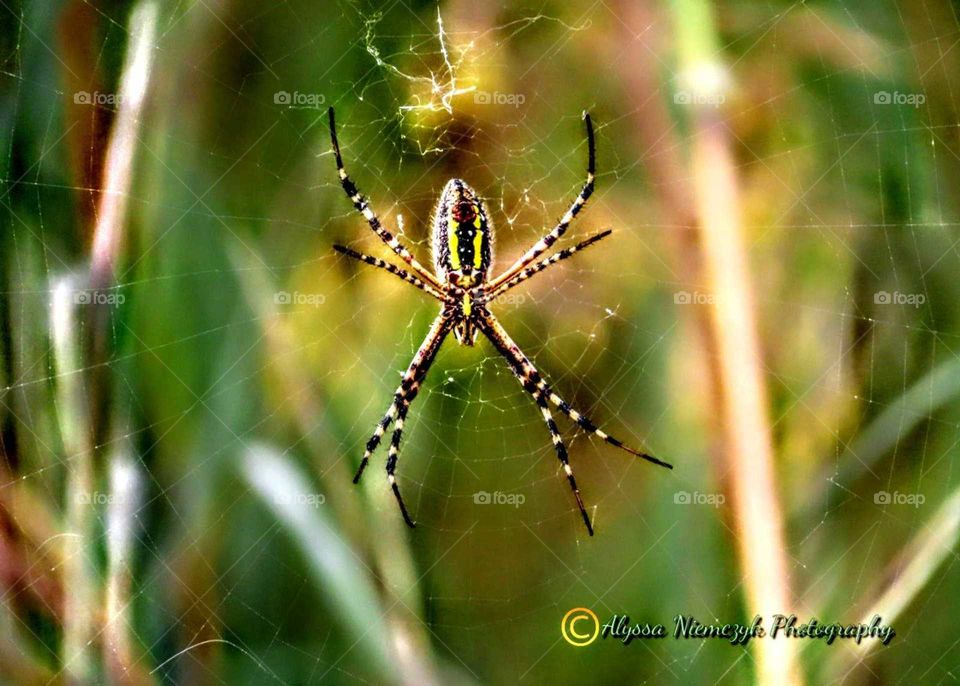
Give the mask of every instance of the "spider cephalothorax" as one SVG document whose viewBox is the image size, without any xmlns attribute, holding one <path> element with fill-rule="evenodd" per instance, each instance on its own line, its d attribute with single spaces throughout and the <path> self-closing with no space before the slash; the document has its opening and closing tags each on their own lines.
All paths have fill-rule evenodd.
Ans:
<svg viewBox="0 0 960 686">
<path fill-rule="evenodd" d="M 584 506 L 563 441 L 549 408 L 551 403 L 582 428 L 617 447 L 660 466 L 672 468 L 669 464 L 628 446 L 598 428 L 590 419 L 571 407 L 555 392 L 487 307 L 495 298 L 539 272 L 610 235 L 609 229 L 546 258 L 538 260 L 563 234 L 593 192 L 595 173 L 595 144 L 591 118 L 584 112 L 588 147 L 587 179 L 581 191 L 557 225 L 496 278 L 489 278 L 492 259 L 492 227 L 481 200 L 474 190 L 460 179 L 452 179 L 446 184 L 437 203 L 432 228 L 433 257 L 435 274 L 427 270 L 392 233 L 385 229 L 345 171 L 335 129 L 334 110 L 329 110 L 330 134 L 342 188 L 377 235 L 410 267 L 411 273 L 381 259 L 360 253 L 344 246 L 334 246 L 339 252 L 387 271 L 414 285 L 440 301 L 441 310 L 403 377 L 391 403 L 369 440 L 354 481 L 358 483 L 370 457 L 392 422 L 395 426 L 391 439 L 386 467 L 388 481 L 407 525 L 414 526 L 403 501 L 395 477 L 400 442 L 406 415 L 442 343 L 451 331 L 460 344 L 472 346 L 481 331 L 506 360 L 525 391 L 533 397 L 540 410 L 588 531 L 593 536 L 593 526 Z"/>
</svg>

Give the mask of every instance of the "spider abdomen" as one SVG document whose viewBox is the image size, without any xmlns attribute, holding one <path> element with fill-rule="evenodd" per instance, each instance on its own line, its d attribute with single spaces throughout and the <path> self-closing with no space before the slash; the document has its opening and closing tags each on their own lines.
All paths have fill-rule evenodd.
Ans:
<svg viewBox="0 0 960 686">
<path fill-rule="evenodd" d="M 463 181 L 455 178 L 446 183 L 437 205 L 432 227 L 434 267 L 443 280 L 454 285 L 470 287 L 487 280 L 492 260 L 491 225 L 485 211 L 482 201 L 473 189 Z"/>
</svg>

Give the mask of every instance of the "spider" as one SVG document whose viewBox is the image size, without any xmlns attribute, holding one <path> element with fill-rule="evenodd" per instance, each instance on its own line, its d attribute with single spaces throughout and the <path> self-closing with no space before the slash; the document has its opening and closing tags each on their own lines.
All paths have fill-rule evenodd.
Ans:
<svg viewBox="0 0 960 686">
<path fill-rule="evenodd" d="M 455 177 L 447 182 L 439 198 L 432 221 L 432 249 L 435 274 L 424 267 L 398 239 L 384 227 L 345 170 L 336 131 L 334 108 L 328 110 L 331 141 L 340 182 L 357 211 L 363 215 L 374 232 L 409 266 L 409 272 L 389 262 L 340 245 L 333 246 L 340 253 L 393 274 L 439 300 L 442 308 L 402 378 L 388 409 L 370 437 L 353 483 L 357 484 L 391 422 L 394 426 L 386 463 L 387 479 L 407 526 L 415 527 L 403 500 L 395 476 L 405 418 L 444 340 L 452 331 L 459 344 L 472 347 L 481 331 L 508 363 L 512 371 L 539 408 L 589 534 L 595 532 L 570 465 L 566 448 L 549 408 L 550 403 L 586 431 L 627 452 L 659 466 L 672 469 L 672 465 L 629 446 L 605 432 L 583 414 L 574 409 L 555 392 L 487 307 L 494 299 L 542 271 L 611 235 L 609 229 L 538 261 L 565 232 L 593 192 L 595 176 L 595 141 L 591 117 L 584 111 L 588 151 L 587 175 L 583 188 L 556 226 L 502 273 L 491 279 L 493 229 L 481 199 L 467 183 Z"/>
</svg>

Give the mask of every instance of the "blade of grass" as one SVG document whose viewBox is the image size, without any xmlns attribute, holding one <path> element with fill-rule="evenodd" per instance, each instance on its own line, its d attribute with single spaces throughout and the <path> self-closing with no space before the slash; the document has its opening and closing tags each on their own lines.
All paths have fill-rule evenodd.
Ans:
<svg viewBox="0 0 960 686">
<path fill-rule="evenodd" d="M 837 460 L 836 469 L 823 476 L 819 492 L 813 498 L 803 498 L 804 513 L 822 512 L 825 504 L 838 484 L 842 487 L 846 487 L 867 472 L 871 472 L 874 465 L 938 409 L 960 396 L 960 360 L 950 360 L 941 364 L 918 380 L 892 403 L 879 413 L 867 427 L 859 433 Z"/>
<path fill-rule="evenodd" d="M 933 574 L 946 559 L 956 557 L 955 547 L 960 539 L 960 488 L 956 488 L 909 543 L 898 558 L 891 564 L 887 584 L 879 593 L 874 589 L 860 605 L 870 608 L 862 614 L 862 623 L 868 623 L 878 614 L 886 625 L 892 625 L 932 578 Z M 868 653 L 879 645 L 878 641 L 866 640 L 858 644 L 850 644 L 849 649 L 835 656 L 825 672 L 833 679 L 845 679 L 848 673 L 861 664 Z M 921 674 L 919 681 L 924 681 Z"/>
<path fill-rule="evenodd" d="M 66 455 L 66 515 L 64 545 L 63 586 L 67 591 L 65 595 L 62 650 L 63 668 L 68 680 L 75 683 L 89 683 L 95 670 L 92 650 L 93 616 L 97 595 L 96 573 L 87 551 L 93 549 L 94 503 L 93 493 L 94 487 L 93 447 L 89 430 L 89 413 L 82 381 L 76 307 L 77 293 L 70 278 L 63 278 L 54 285 L 51 312 L 53 361 L 57 382 L 57 411 L 63 447 Z"/>
<path fill-rule="evenodd" d="M 99 185 L 99 194 L 90 260 L 89 287 L 95 292 L 115 286 L 115 271 L 121 258 L 128 219 L 128 207 L 134 173 L 134 162 L 139 146 L 139 135 L 149 88 L 153 62 L 158 8 L 153 1 L 145 1 L 134 6 L 128 25 L 128 42 L 120 77 L 116 112 L 111 128 L 108 145 L 103 152 L 103 173 Z M 108 360 L 111 343 L 111 321 L 115 309 L 110 298 L 101 302 L 99 298 L 88 308 L 86 349 L 90 356 L 89 384 L 94 400 L 91 406 L 96 440 L 103 440 L 108 430 L 99 415 L 100 408 L 106 407 L 111 387 L 106 368 L 100 366 Z"/>
<path fill-rule="evenodd" d="M 89 683 L 95 672 L 93 617 L 100 593 L 92 552 L 94 548 L 95 500 L 92 496 L 95 481 L 93 422 L 84 382 L 87 376 L 84 372 L 75 305 L 84 302 L 68 281 L 61 281 L 54 290 L 52 325 L 59 394 L 58 401 L 65 452 L 69 456 L 67 472 L 67 552 L 63 585 L 67 590 L 65 608 L 63 650 L 64 669 L 70 682 Z M 147 91 L 152 60 L 157 12 L 154 2 L 144 2 L 134 8 L 129 23 L 129 43 L 121 73 L 117 112 L 104 156 L 105 162 L 90 264 L 89 287 L 99 290 L 112 284 L 114 269 L 120 253 L 139 127 Z M 92 369 L 106 357 L 109 334 L 110 305 L 96 305 L 88 311 L 92 340 Z M 93 387 L 103 392 L 107 388 L 88 372 Z M 94 406 L 99 406 L 99 398 L 93 395 Z"/>
<path fill-rule="evenodd" d="M 382 602 L 392 608 L 386 619 L 393 645 L 397 647 L 398 670 L 417 683 L 438 683 L 435 661 L 423 619 L 423 596 L 406 536 L 406 528 L 400 520 L 391 516 L 393 501 L 388 489 L 378 488 L 375 480 L 367 480 L 367 498 L 376 504 L 376 512 L 366 512 L 355 488 L 332 490 L 328 501 L 333 519 L 346 523 L 343 534 L 364 547 L 364 556 L 374 560 L 373 566 L 382 580 Z M 264 343 L 284 397 L 298 399 L 289 405 L 311 455 L 317 456 L 316 470 L 322 483 L 349 484 L 356 469 L 348 459 L 321 460 L 320 456 L 338 455 L 341 449 L 330 440 L 335 423 L 333 419 L 318 425 L 322 418 L 334 416 L 326 409 L 327 397 L 303 373 L 311 365 L 302 345 L 298 345 L 291 317 L 280 314 L 267 270 L 245 250 L 237 248 L 230 253 L 246 297 L 264 331 Z"/>
<path fill-rule="evenodd" d="M 384 682 L 396 681 L 389 648 L 385 639 L 387 635 L 383 612 L 369 578 L 369 571 L 337 532 L 335 526 L 317 504 L 319 497 L 305 475 L 295 466 L 272 449 L 258 444 L 245 455 L 242 465 L 242 473 L 247 482 L 284 526 L 308 562 L 315 582 L 345 626 L 349 627 L 354 643 L 370 662 L 374 670 Z"/>
<path fill-rule="evenodd" d="M 104 643 L 103 647 L 105 667 L 111 683 L 129 685 L 150 683 L 148 678 L 140 663 L 139 656 L 135 656 L 129 630 L 133 622 L 130 592 L 132 577 L 130 566 L 132 549 L 138 524 L 137 513 L 140 502 L 141 478 L 137 465 L 129 454 L 130 446 L 124 441 L 112 456 L 110 466 L 110 491 L 108 501 L 106 531 L 107 550 L 106 617 L 103 629 Z"/>
<path fill-rule="evenodd" d="M 716 299 L 710 310 L 710 335 L 714 339 L 721 400 L 720 411 L 724 443 L 722 451 L 730 487 L 740 564 L 743 571 L 748 615 L 790 611 L 791 601 L 782 518 L 773 463 L 773 450 L 748 261 L 741 225 L 737 176 L 725 122 L 719 110 L 711 105 L 726 87 L 727 74 L 719 59 L 712 7 L 704 0 L 670 0 L 684 88 L 689 91 L 693 104 L 691 161 L 700 232 L 699 237 L 705 279 Z M 794 644 L 786 641 L 757 641 L 752 644 L 757 658 L 756 677 L 760 684 L 800 684 L 802 680 Z"/>
<path fill-rule="evenodd" d="M 128 199 L 132 182 L 134 157 L 138 147 L 138 135 L 149 85 L 154 50 L 157 8 L 153 2 L 143 2 L 133 9 L 129 24 L 129 43 L 121 75 L 117 112 L 112 126 L 109 144 L 105 154 L 105 166 L 100 189 L 101 193 L 92 247 L 91 268 L 91 281 L 94 288 L 103 287 L 112 282 L 114 269 L 119 258 L 127 215 Z"/>
</svg>

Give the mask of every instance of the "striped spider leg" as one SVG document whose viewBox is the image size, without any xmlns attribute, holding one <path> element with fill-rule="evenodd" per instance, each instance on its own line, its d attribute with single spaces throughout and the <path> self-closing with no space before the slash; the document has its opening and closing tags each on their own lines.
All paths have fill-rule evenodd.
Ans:
<svg viewBox="0 0 960 686">
<path fill-rule="evenodd" d="M 588 163 L 586 180 L 580 192 L 557 225 L 501 274 L 487 284 L 488 289 L 493 289 L 512 278 L 546 251 L 562 236 L 593 193 L 595 184 L 595 178 L 596 156 L 594 131 L 590 115 L 585 110 L 582 114 L 586 129 L 588 150 Z"/>
<path fill-rule="evenodd" d="M 555 449 L 576 499 L 583 520 L 590 535 L 594 533 L 591 521 L 587 513 L 568 458 L 567 451 L 548 406 L 547 401 L 554 404 L 559 410 L 586 431 L 595 435 L 612 445 L 659 466 L 672 469 L 672 465 L 648 454 L 630 447 L 599 428 L 587 417 L 573 408 L 556 393 L 491 312 L 484 308 L 480 310 L 478 326 L 508 363 L 524 390 L 531 395 L 539 407 L 551 436 Z"/>
<path fill-rule="evenodd" d="M 328 110 L 329 126 L 332 146 L 334 153 L 339 177 L 342 188 L 353 204 L 356 210 L 362 214 L 369 224 L 371 228 L 399 257 L 405 261 L 419 278 L 437 288 L 443 289 L 441 285 L 434 276 L 419 263 L 405 246 L 391 233 L 383 227 L 367 200 L 360 192 L 348 175 L 344 167 L 336 130 L 334 110 L 331 106 Z"/>
<path fill-rule="evenodd" d="M 378 258 L 362 253 L 341 245 L 333 245 L 335 250 L 352 258 L 364 263 L 384 270 L 415 286 L 441 301 L 447 301 L 446 296 L 429 284 L 422 281 L 416 277 L 390 263 Z"/>
<path fill-rule="evenodd" d="M 576 245 L 565 249 L 551 256 L 523 269 L 510 279 L 490 290 L 485 290 L 482 302 L 490 302 L 514 287 L 524 282 L 536 274 L 561 261 L 568 258 L 612 234 L 612 230 L 608 229 L 592 236 Z"/>
<path fill-rule="evenodd" d="M 408 513 L 396 482 L 395 474 L 401 434 L 408 409 L 416 397 L 434 359 L 450 329 L 452 320 L 445 308 L 434 321 L 432 326 L 403 376 L 387 411 L 377 425 L 373 433 L 367 442 L 361 463 L 353 480 L 355 484 L 359 482 L 373 452 L 378 447 L 385 432 L 391 423 L 395 422 L 395 428 L 388 453 L 386 468 L 388 483 L 396 498 L 405 522 L 411 527 L 416 526 Z"/>
</svg>

